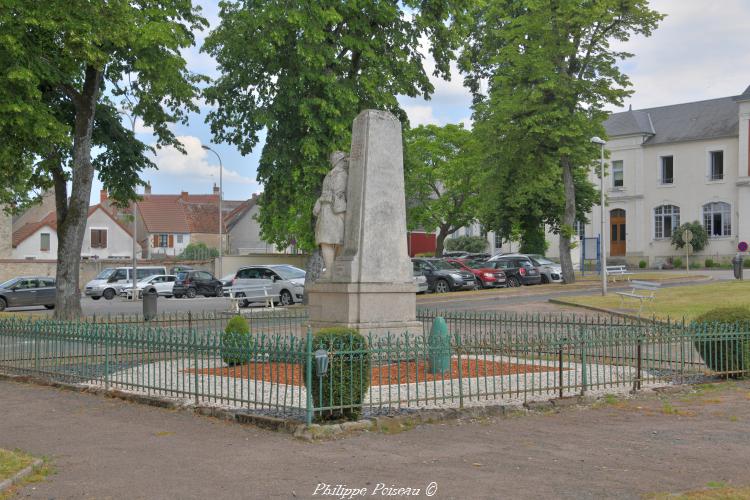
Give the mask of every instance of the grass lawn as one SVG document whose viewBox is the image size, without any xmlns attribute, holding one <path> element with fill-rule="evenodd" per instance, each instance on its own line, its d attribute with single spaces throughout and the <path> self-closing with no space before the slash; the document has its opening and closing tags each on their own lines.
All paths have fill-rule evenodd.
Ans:
<svg viewBox="0 0 750 500">
<path fill-rule="evenodd" d="M 654 315 L 658 318 L 663 319 L 670 317 L 674 319 L 684 318 L 690 320 L 711 309 L 724 306 L 743 306 L 750 307 L 750 281 L 726 281 L 721 283 L 698 284 L 663 289 L 656 292 L 656 297 L 650 307 L 644 306 L 642 315 L 648 317 Z M 623 307 L 621 299 L 615 292 L 610 292 L 606 297 L 596 296 L 575 296 L 566 298 L 565 302 L 581 305 L 591 306 L 631 313 L 637 313 L 639 305 L 637 300 L 625 298 Z"/>
<path fill-rule="evenodd" d="M 750 500 L 750 487 L 745 487 L 735 488 L 723 485 L 723 483 L 717 482 L 715 483 L 709 483 L 708 488 L 676 494 L 660 494 L 646 495 L 644 498 L 651 500 L 686 500 L 690 499 L 699 500 Z"/>
<path fill-rule="evenodd" d="M 19 451 L 12 451 L 0 448 L 0 482 L 10 478 L 25 468 L 31 465 L 35 462 L 35 458 Z M 45 463 L 36 470 L 22 479 L 20 483 L 16 484 L 10 488 L 0 492 L 0 500 L 6 500 L 12 498 L 17 493 L 17 488 L 27 484 L 41 481 L 47 475 L 51 472 L 48 464 Z"/>
<path fill-rule="evenodd" d="M 690 273 L 669 271 L 665 272 L 661 271 L 631 271 L 634 273 L 625 277 L 621 276 L 615 276 L 617 282 L 622 282 L 627 278 L 634 280 L 665 281 L 687 279 L 685 278 L 698 279 L 706 276 L 705 274 L 701 274 L 699 269 Z M 598 282 L 602 279 L 599 275 L 592 271 L 582 276 L 580 272 L 576 272 L 576 278 L 578 281 L 591 282 Z M 609 282 L 613 282 L 612 277 L 610 277 Z"/>
</svg>

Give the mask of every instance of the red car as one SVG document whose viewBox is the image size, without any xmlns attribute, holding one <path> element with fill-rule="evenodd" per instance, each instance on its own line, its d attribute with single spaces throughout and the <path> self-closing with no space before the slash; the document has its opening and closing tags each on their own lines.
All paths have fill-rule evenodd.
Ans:
<svg viewBox="0 0 750 500">
<path fill-rule="evenodd" d="M 468 271 L 474 274 L 478 284 L 481 288 L 506 287 L 506 276 L 504 271 L 485 266 L 483 262 L 456 258 L 447 258 L 445 260 L 460 269 Z"/>
</svg>

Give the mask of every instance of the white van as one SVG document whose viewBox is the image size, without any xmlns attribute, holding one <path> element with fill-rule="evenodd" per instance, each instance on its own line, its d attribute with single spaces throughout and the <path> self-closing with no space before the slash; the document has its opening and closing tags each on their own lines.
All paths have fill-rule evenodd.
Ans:
<svg viewBox="0 0 750 500">
<path fill-rule="evenodd" d="M 107 268 L 103 270 L 92 280 L 86 284 L 85 291 L 85 295 L 97 300 L 102 297 L 109 301 L 121 292 L 122 288 L 132 285 L 133 267 L 119 267 L 117 268 Z M 136 281 L 154 275 L 166 274 L 166 270 L 165 266 L 137 266 Z"/>
</svg>

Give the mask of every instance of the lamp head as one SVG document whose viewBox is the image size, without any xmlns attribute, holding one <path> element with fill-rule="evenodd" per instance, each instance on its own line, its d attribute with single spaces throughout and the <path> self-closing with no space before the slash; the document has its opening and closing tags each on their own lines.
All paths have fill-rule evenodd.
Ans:
<svg viewBox="0 0 750 500">
<path fill-rule="evenodd" d="M 206 150 L 210 150 L 210 148 L 209 147 L 205 145 L 201 145 L 202 149 Z"/>
<path fill-rule="evenodd" d="M 590 139 L 590 142 L 601 145 L 605 145 L 606 143 L 607 142 L 597 136 L 595 136 Z"/>
<path fill-rule="evenodd" d="M 328 357 L 328 353 L 326 349 L 320 348 L 314 352 L 314 354 L 316 365 L 316 373 L 319 378 L 321 378 L 326 375 L 328 368 L 329 361 Z"/>
</svg>

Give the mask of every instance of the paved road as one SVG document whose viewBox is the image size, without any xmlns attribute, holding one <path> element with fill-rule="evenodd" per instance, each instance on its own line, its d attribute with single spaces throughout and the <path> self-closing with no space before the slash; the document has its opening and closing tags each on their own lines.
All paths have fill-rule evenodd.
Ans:
<svg viewBox="0 0 750 500">
<path fill-rule="evenodd" d="M 747 458 L 750 454 L 750 381 L 692 396 L 672 395 L 669 406 L 654 395 L 600 408 L 568 409 L 561 413 L 460 423 L 426 425 L 394 435 L 370 433 L 311 445 L 285 435 L 179 412 L 131 404 L 119 400 L 0 380 L 2 411 L 0 422 L 0 447 L 22 450 L 51 459 L 56 473 L 40 484 L 24 487 L 19 498 L 46 499 L 112 498 L 135 499 L 311 498 L 319 482 L 373 490 L 379 482 L 388 486 L 424 488 L 432 482 L 438 483 L 435 498 L 637 498 L 649 492 L 676 492 L 705 487 L 710 481 L 746 486 L 750 481 Z"/>
</svg>

